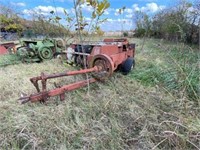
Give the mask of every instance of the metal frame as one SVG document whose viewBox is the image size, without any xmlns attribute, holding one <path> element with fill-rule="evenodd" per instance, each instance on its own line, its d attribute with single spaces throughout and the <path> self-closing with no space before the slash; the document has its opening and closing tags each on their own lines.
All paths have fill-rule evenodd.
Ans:
<svg viewBox="0 0 200 150">
<path fill-rule="evenodd" d="M 30 80 L 35 87 L 38 93 L 34 94 L 32 94 L 29 96 L 24 96 L 20 98 L 19 99 L 21 104 L 23 104 L 29 102 L 29 101 L 34 102 L 38 101 L 45 102 L 47 101 L 49 97 L 55 96 L 58 95 L 60 96 L 60 100 L 64 100 L 65 96 L 65 92 L 74 90 L 87 85 L 94 82 L 101 80 L 105 80 L 106 78 L 110 77 L 117 68 L 120 65 L 129 57 L 134 57 L 134 55 L 135 47 L 130 46 L 127 40 L 128 39 L 104 39 L 104 44 L 100 45 L 95 45 L 92 50 L 90 54 L 73 52 L 73 54 L 87 55 L 87 69 L 84 69 L 75 71 L 71 71 L 60 73 L 58 73 L 47 75 L 43 73 L 39 76 L 31 78 Z M 47 91 L 47 80 L 54 78 L 62 77 L 67 76 L 72 76 L 80 74 L 85 74 L 88 73 L 93 73 L 93 77 L 88 79 L 89 80 L 84 80 L 60 87 L 58 87 L 55 89 Z M 72 44 L 72 48 L 74 48 L 78 45 L 81 45 L 79 44 Z M 42 89 L 39 88 L 39 81 L 41 81 L 41 85 Z"/>
</svg>

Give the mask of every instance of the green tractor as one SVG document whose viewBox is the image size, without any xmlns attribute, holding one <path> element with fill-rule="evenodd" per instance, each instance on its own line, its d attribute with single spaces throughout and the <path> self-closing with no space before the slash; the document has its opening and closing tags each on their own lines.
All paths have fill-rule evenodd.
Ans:
<svg viewBox="0 0 200 150">
<path fill-rule="evenodd" d="M 17 48 L 17 55 L 20 56 L 21 60 L 24 62 L 40 62 L 44 60 L 48 60 L 51 59 L 59 54 L 61 54 L 64 49 L 65 49 L 65 45 L 63 40 L 59 39 L 46 39 L 42 40 L 25 40 L 21 41 L 21 46 Z"/>
</svg>

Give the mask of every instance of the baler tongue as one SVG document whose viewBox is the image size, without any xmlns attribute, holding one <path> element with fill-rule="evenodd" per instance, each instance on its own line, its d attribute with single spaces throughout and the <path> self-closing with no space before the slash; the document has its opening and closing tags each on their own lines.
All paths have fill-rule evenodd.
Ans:
<svg viewBox="0 0 200 150">
<path fill-rule="evenodd" d="M 89 78 L 91 79 L 81 81 L 67 85 L 65 85 L 59 88 L 53 89 L 48 91 L 47 92 L 45 88 L 44 91 L 38 93 L 32 94 L 29 96 L 24 96 L 18 99 L 21 104 L 22 104 L 26 103 L 30 101 L 32 102 L 36 102 L 38 101 L 43 102 L 47 101 L 49 97 L 57 96 L 58 95 L 60 96 L 60 100 L 64 100 L 65 97 L 64 96 L 65 92 L 74 90 L 87 85 L 88 83 L 92 83 L 96 81 L 98 81 L 94 78 Z"/>
<path fill-rule="evenodd" d="M 60 96 L 60 100 L 64 100 L 65 96 L 65 92 L 74 90 L 87 85 L 90 83 L 96 82 L 98 80 L 102 80 L 110 76 L 113 72 L 113 66 L 114 66 L 111 60 L 111 59 L 106 56 L 102 55 L 98 55 L 97 59 L 98 60 L 94 59 L 95 60 L 91 65 L 90 63 L 90 68 L 86 69 L 79 70 L 75 71 L 69 71 L 61 73 L 58 73 L 47 75 L 43 73 L 39 76 L 31 78 L 30 80 L 35 87 L 38 93 L 32 94 L 29 96 L 27 96 L 25 95 L 18 99 L 21 104 L 23 104 L 29 102 L 34 102 L 38 101 L 43 102 L 47 101 L 49 97 L 57 96 L 58 95 Z M 80 74 L 85 74 L 87 73 L 93 73 L 94 78 L 91 78 L 73 83 L 47 91 L 47 80 L 49 79 L 67 76 L 72 76 Z M 40 90 L 38 81 L 41 80 L 41 85 L 42 89 Z"/>
<path fill-rule="evenodd" d="M 88 69 L 79 70 L 75 71 L 71 71 L 60 73 L 53 74 L 47 75 L 43 73 L 39 76 L 31 78 L 30 80 L 35 87 L 38 93 L 32 94 L 29 96 L 22 94 L 20 98 L 18 99 L 19 101 L 19 103 L 23 104 L 29 102 L 36 102 L 38 101 L 43 102 L 47 101 L 49 97 L 57 96 L 58 95 L 60 96 L 60 100 L 64 100 L 65 96 L 65 92 L 74 90 L 87 85 L 90 83 L 96 82 L 97 80 L 96 78 L 92 78 L 85 80 L 84 80 L 77 82 L 62 86 L 63 87 L 58 87 L 54 89 L 47 91 L 47 80 L 49 79 L 61 77 L 66 76 L 71 76 L 80 74 L 91 73 L 97 74 L 100 73 L 100 74 L 105 72 L 102 69 L 102 67 L 96 66 L 93 67 Z M 38 81 L 41 80 L 42 88 L 41 90 L 40 90 Z"/>
<path fill-rule="evenodd" d="M 26 103 L 30 101 L 30 96 L 26 96 L 20 95 L 22 96 L 18 99 L 20 104 L 22 104 Z"/>
</svg>

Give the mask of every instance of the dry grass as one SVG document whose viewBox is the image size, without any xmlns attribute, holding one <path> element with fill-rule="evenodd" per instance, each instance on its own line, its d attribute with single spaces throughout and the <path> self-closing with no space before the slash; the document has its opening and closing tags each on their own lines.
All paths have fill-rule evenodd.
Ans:
<svg viewBox="0 0 200 150">
<path fill-rule="evenodd" d="M 76 69 L 62 64 L 61 65 L 60 60 L 52 60 L 37 64 L 21 64 L 0 68 L 0 89 L 1 93 L 0 98 L 0 149 L 87 149 L 167 149 L 196 149 L 200 148 L 200 119 L 198 115 L 198 106 L 192 109 L 193 103 L 186 97 L 180 97 L 167 89 L 167 93 L 159 84 L 153 85 L 145 84 L 140 80 L 134 76 L 134 72 L 127 76 L 124 76 L 119 73 L 115 73 L 107 82 L 91 84 L 89 94 L 87 94 L 87 88 L 83 88 L 66 94 L 65 101 L 60 102 L 58 97 L 53 98 L 45 105 L 38 103 L 33 104 L 19 105 L 17 102 L 21 92 L 32 94 L 35 90 L 29 80 L 30 77 L 39 75 L 41 71 L 50 73 L 57 72 L 62 72 L 66 70 Z M 143 61 L 147 62 L 152 58 L 149 54 L 149 51 L 153 51 L 151 42 L 144 48 L 144 52 L 140 52 L 140 46 L 136 48 L 139 50 L 135 62 L 140 63 L 145 67 Z M 83 77 L 72 78 L 62 78 L 49 81 L 49 87 L 53 89 L 53 82 L 64 84 L 73 80 L 79 80 Z M 164 65 L 163 60 L 158 58 L 155 64 Z M 181 101 L 187 102 L 187 110 L 181 106 Z M 137 39 L 136 41 L 139 45 L 141 41 Z"/>
</svg>

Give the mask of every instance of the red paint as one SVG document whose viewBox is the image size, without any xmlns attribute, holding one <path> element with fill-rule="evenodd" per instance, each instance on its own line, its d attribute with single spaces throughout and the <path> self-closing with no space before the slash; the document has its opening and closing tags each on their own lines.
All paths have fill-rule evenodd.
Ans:
<svg viewBox="0 0 200 150">
<path fill-rule="evenodd" d="M 8 48 L 14 48 L 15 47 L 15 43 L 13 42 L 9 42 L 5 43 L 1 43 L 0 46 L 0 55 L 6 54 L 10 53 L 8 51 Z"/>
<path fill-rule="evenodd" d="M 37 89 L 38 93 L 27 96 L 22 97 L 18 100 L 21 100 L 21 103 L 25 103 L 29 101 L 34 102 L 38 101 L 42 101 L 45 102 L 49 97 L 59 95 L 61 100 L 64 100 L 65 92 L 74 90 L 84 86 L 88 85 L 88 83 L 92 83 L 110 77 L 120 64 L 121 64 L 129 57 L 134 57 L 135 45 L 133 44 L 129 44 L 127 39 L 106 39 L 105 38 L 104 43 L 95 45 L 89 44 L 87 45 L 90 46 L 94 46 L 91 52 L 92 53 L 87 54 L 86 60 L 88 68 L 86 69 L 61 73 L 46 75 L 42 72 L 40 76 L 34 77 L 30 79 L 32 83 L 35 87 Z M 61 77 L 66 76 L 71 76 L 81 74 L 85 74 L 88 73 L 93 73 L 93 78 L 88 79 L 90 80 L 85 80 L 73 83 L 59 87 L 56 88 L 48 91 L 46 86 L 47 84 L 47 80 L 49 79 Z M 73 44 L 75 45 L 71 45 L 72 48 L 74 48 L 79 44 Z M 39 86 L 38 82 L 39 81 L 41 81 L 42 86 Z M 43 87 L 42 88 L 41 91 L 39 87 Z M 81 64 L 82 66 L 85 64 Z M 85 53 L 82 54 L 85 55 Z"/>
<path fill-rule="evenodd" d="M 7 49 L 2 45 L 0 45 L 0 55 L 3 55 L 8 53 Z"/>
</svg>

